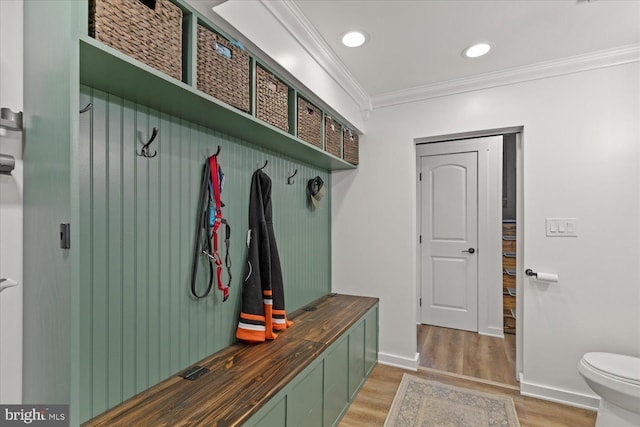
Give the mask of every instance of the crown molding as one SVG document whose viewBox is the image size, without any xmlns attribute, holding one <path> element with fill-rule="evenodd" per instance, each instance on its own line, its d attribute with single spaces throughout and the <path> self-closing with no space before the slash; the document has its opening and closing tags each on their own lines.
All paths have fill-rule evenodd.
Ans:
<svg viewBox="0 0 640 427">
<path fill-rule="evenodd" d="M 277 1 L 259 0 L 262 4 L 309 54 L 358 105 L 366 120 L 372 110 L 371 98 L 368 94 L 330 47 L 322 36 L 294 2 L 290 0 Z"/>
<path fill-rule="evenodd" d="M 374 109 L 467 92 L 514 84 L 590 70 L 640 61 L 640 44 L 634 44 L 613 49 L 605 50 L 541 63 L 473 76 L 466 78 L 451 80 L 378 95 L 371 97 L 371 101 Z"/>
</svg>

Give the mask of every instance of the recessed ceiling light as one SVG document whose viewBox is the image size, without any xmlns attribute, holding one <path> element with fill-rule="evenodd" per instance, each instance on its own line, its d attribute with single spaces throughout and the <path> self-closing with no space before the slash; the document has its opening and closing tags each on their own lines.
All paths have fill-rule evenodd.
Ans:
<svg viewBox="0 0 640 427">
<path fill-rule="evenodd" d="M 365 34 L 361 31 L 348 31 L 342 35 L 341 40 L 344 45 L 348 47 L 357 47 L 361 46 L 366 42 L 367 38 Z"/>
<path fill-rule="evenodd" d="M 491 49 L 491 45 L 488 43 L 477 43 L 463 50 L 462 55 L 467 58 L 476 58 L 484 55 L 488 53 Z"/>
</svg>

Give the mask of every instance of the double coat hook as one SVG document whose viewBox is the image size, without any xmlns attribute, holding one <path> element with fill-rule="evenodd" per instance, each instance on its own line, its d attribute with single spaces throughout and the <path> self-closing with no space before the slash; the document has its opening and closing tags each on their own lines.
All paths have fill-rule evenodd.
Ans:
<svg viewBox="0 0 640 427">
<path fill-rule="evenodd" d="M 299 169 L 295 169 L 294 173 L 290 176 L 288 177 L 287 181 L 288 185 L 293 185 L 294 183 L 293 177 L 297 174 L 298 170 Z"/>
<path fill-rule="evenodd" d="M 154 127 L 150 138 L 146 144 L 143 144 L 142 148 L 140 153 L 136 153 L 140 156 L 148 158 L 152 158 L 157 156 L 157 150 L 156 152 L 155 150 L 153 154 L 150 154 L 149 146 L 156 138 L 158 134 L 158 128 Z"/>
</svg>

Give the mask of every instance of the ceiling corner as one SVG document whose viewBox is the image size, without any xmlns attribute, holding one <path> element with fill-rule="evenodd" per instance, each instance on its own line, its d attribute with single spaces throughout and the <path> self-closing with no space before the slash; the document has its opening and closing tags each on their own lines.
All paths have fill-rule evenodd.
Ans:
<svg viewBox="0 0 640 427">
<path fill-rule="evenodd" d="M 468 77 L 440 82 L 378 95 L 372 97 L 372 108 L 378 108 L 419 101 L 461 93 L 520 83 L 585 71 L 635 62 L 640 62 L 640 44 L 636 43 L 631 45 L 589 53 L 551 61 L 547 61 Z"/>
<path fill-rule="evenodd" d="M 367 117 L 372 108 L 371 97 L 355 78 L 296 4 L 291 0 L 275 1 L 260 0 L 263 5 L 276 19 L 309 54 L 338 84 L 359 106 L 363 113 L 363 117 Z"/>
</svg>

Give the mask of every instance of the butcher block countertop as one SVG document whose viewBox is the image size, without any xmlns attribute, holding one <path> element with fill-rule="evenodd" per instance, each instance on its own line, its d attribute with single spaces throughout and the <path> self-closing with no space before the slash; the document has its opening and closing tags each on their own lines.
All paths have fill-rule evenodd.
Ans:
<svg viewBox="0 0 640 427">
<path fill-rule="evenodd" d="M 292 313 L 289 317 L 294 323 L 293 327 L 278 333 L 278 339 L 258 344 L 235 343 L 195 364 L 211 370 L 194 381 L 186 380 L 178 376 L 182 371 L 84 423 L 83 426 L 191 426 L 195 425 L 218 426 L 236 426 L 244 423 L 353 325 L 378 303 L 377 298 L 332 294 L 323 297 Z"/>
</svg>

